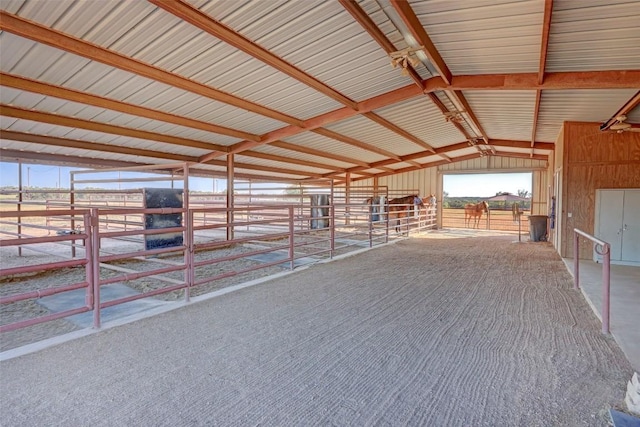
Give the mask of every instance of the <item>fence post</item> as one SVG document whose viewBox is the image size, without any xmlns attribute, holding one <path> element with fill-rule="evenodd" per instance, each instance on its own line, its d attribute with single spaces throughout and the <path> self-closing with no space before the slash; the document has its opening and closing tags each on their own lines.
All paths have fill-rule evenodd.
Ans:
<svg viewBox="0 0 640 427">
<path fill-rule="evenodd" d="M 92 238 L 93 240 L 92 219 L 91 212 L 85 212 L 84 217 L 84 232 L 87 236 L 84 241 L 86 262 L 87 262 L 85 269 L 85 279 L 87 282 L 87 289 L 85 299 L 85 306 L 91 309 L 95 309 L 94 304 L 94 266 L 93 245 Z"/>
<path fill-rule="evenodd" d="M 602 309 L 602 330 L 604 334 L 609 334 L 610 330 L 610 256 L 610 246 L 608 243 L 603 246 L 602 257 L 603 255 L 603 265 L 602 276 L 603 280 L 602 297 L 603 302 Z"/>
<path fill-rule="evenodd" d="M 373 227 L 373 220 L 372 222 L 373 214 L 373 198 L 372 201 L 370 205 L 369 204 L 368 219 L 368 231 L 369 245 L 370 249 L 373 245 L 372 243 Z"/>
<path fill-rule="evenodd" d="M 194 282 L 193 261 L 194 256 L 193 245 L 193 241 L 194 239 L 193 234 L 194 212 L 190 209 L 186 209 L 183 218 L 185 218 L 185 237 L 184 241 L 185 249 L 184 259 L 185 265 L 185 272 L 184 276 L 186 285 L 185 290 L 185 302 L 189 302 L 190 298 L 190 289 Z"/>
<path fill-rule="evenodd" d="M 288 208 L 289 236 L 289 249 L 290 269 L 294 271 L 294 212 L 294 206 L 290 205 Z"/>
<path fill-rule="evenodd" d="M 332 198 L 329 203 L 330 203 L 329 207 L 330 211 L 330 225 L 329 223 L 330 229 L 330 258 L 333 258 L 335 249 L 335 207 L 333 202 L 333 198 Z"/>
<path fill-rule="evenodd" d="M 574 289 L 579 289 L 579 235 L 574 230 L 574 251 L 573 249 L 574 255 Z"/>
<path fill-rule="evenodd" d="M 100 305 L 100 244 L 99 221 L 99 210 L 96 208 L 91 208 L 90 214 L 91 216 L 91 234 L 92 238 L 90 242 L 92 246 L 93 291 L 93 311 L 94 309 L 93 324 L 94 328 L 100 328 L 101 324 L 100 313 L 101 308 Z"/>
</svg>

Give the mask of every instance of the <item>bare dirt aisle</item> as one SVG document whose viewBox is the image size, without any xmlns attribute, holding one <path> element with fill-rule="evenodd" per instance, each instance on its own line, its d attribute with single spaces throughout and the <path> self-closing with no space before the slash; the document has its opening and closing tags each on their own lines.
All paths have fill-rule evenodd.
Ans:
<svg viewBox="0 0 640 427">
<path fill-rule="evenodd" d="M 579 291 L 571 290 L 571 278 L 557 253 L 546 243 L 512 243 L 513 237 L 446 238 L 446 234 L 433 233 L 311 268 L 266 283 L 103 332 L 0 364 L 2 425 L 288 425 L 567 426 L 606 426 L 606 409 L 620 406 L 632 369 L 614 340 L 600 334 L 600 325 Z"/>
</svg>

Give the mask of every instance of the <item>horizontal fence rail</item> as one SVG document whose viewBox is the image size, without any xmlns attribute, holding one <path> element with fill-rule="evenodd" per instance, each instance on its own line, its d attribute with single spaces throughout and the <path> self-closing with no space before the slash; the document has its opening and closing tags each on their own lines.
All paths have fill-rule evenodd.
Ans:
<svg viewBox="0 0 640 427">
<path fill-rule="evenodd" d="M 11 312 L 13 320 L 0 326 L 0 332 L 6 332 L 59 319 L 93 310 L 93 289 L 92 282 L 94 264 L 91 243 L 91 215 L 89 210 L 60 210 L 58 214 L 67 216 L 69 221 L 74 220 L 83 225 L 73 233 L 65 233 L 65 228 L 56 227 L 60 235 L 52 236 L 44 235 L 44 225 L 51 212 L 40 210 L 11 212 L 1 211 L 0 216 L 2 223 L 0 234 L 11 238 L 0 239 L 0 249 L 4 251 L 15 246 L 22 257 L 23 250 L 29 252 L 24 254 L 30 261 L 24 265 L 9 267 L 4 259 L 0 274 L 0 279 L 8 277 L 37 275 L 65 268 L 84 268 L 83 278 L 76 282 L 54 285 L 23 291 L 18 284 L 7 283 L 2 286 L 2 293 L 0 297 L 0 308 L 5 312 Z M 27 317 L 19 313 L 24 305 L 35 299 L 71 291 L 78 289 L 85 289 L 84 305 L 69 307 L 60 312 L 34 317 Z M 66 245 L 75 245 L 78 240 L 83 253 L 77 257 L 69 257 L 56 250 L 55 246 Z"/>
<path fill-rule="evenodd" d="M 355 197 L 356 203 L 332 202 L 330 197 L 316 199 L 309 197 L 297 204 L 289 203 L 296 195 L 274 204 L 267 199 L 251 201 L 256 204 L 226 208 L 216 201 L 197 200 L 188 208 L 142 208 L 138 197 L 124 193 L 129 198 L 127 206 L 92 201 L 85 204 L 48 203 L 0 213 L 0 250 L 13 256 L 11 264 L 4 262 L 0 271 L 0 298 L 1 332 L 7 332 L 92 311 L 92 326 L 99 328 L 102 322 L 102 312 L 107 308 L 147 298 L 189 301 L 190 296 L 213 291 L 222 279 L 243 277 L 248 273 L 263 270 L 265 275 L 330 258 L 345 253 L 386 243 L 391 239 L 404 237 L 436 228 L 436 211 L 411 204 L 399 206 L 401 214 L 389 211 L 389 203 L 369 204 L 364 197 Z M 67 308 L 63 311 L 36 316 L 26 314 L 19 318 L 3 315 L 22 304 L 35 303 L 41 298 L 84 289 L 84 304 Z M 54 286 L 31 279 L 52 272 L 76 278 Z M 105 291 L 116 285 L 129 287 L 132 291 L 123 296 L 104 298 Z M 149 216 L 157 219 L 172 218 L 177 222 L 157 228 L 146 227 Z M 155 246 L 152 241 L 176 238 L 176 244 Z"/>
<path fill-rule="evenodd" d="M 522 232 L 528 232 L 529 228 L 529 211 L 521 211 L 515 215 L 511 210 L 491 209 L 487 212 L 483 212 L 476 224 L 474 218 L 465 218 L 465 210 L 462 208 L 444 208 L 442 211 L 442 228 L 472 228 L 499 231 Z"/>
<path fill-rule="evenodd" d="M 574 289 L 580 289 L 579 272 L 579 238 L 582 237 L 590 241 L 595 245 L 595 249 L 598 254 L 602 255 L 603 259 L 602 278 L 602 331 L 605 335 L 610 333 L 610 244 L 599 239 L 579 229 L 574 229 Z"/>
</svg>

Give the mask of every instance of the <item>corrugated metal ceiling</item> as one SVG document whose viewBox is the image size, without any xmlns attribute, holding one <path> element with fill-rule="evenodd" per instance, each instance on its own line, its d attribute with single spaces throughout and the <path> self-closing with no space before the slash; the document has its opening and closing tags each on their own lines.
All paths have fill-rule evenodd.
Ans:
<svg viewBox="0 0 640 427">
<path fill-rule="evenodd" d="M 564 120 L 605 122 L 640 90 L 640 1 L 554 0 L 549 28 L 545 26 L 545 2 L 538 0 L 410 0 L 408 4 L 394 0 L 269 0 L 260 0 L 100 1 L 61 0 L 50 2 L 9 0 L 0 3 L 1 128 L 3 149 L 24 153 L 24 161 L 49 154 L 53 163 L 86 157 L 91 165 L 98 159 L 165 164 L 173 157 L 188 156 L 215 173 L 224 172 L 225 150 L 237 153 L 238 173 L 258 178 L 299 179 L 321 176 L 383 177 L 397 170 L 417 169 L 470 156 L 520 156 L 543 162 L 550 149 L 538 143 L 554 143 Z M 417 62 L 405 72 L 391 66 L 389 52 L 426 46 L 411 55 Z M 545 77 L 553 72 L 563 86 L 545 87 Z M 637 108 L 627 111 L 628 123 L 639 123 Z M 514 86 L 496 83 L 507 77 L 518 83 Z M 116 150 L 95 150 L 98 143 Z M 226 35 L 212 35 L 219 28 L 226 29 Z M 574 70 L 587 74 L 571 79 Z M 421 27 L 412 27 L 412 13 Z M 581 81 L 599 81 L 587 88 Z M 469 145 L 470 139 L 487 147 Z M 140 151 L 137 157 L 123 149 Z M 618 72 L 610 75 L 596 74 L 602 71 Z M 154 158 L 149 151 L 164 153 Z"/>
</svg>

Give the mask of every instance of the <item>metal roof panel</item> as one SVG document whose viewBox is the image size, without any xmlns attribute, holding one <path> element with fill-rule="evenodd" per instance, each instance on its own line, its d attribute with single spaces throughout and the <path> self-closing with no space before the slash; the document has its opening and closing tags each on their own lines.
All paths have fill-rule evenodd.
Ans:
<svg viewBox="0 0 640 427">
<path fill-rule="evenodd" d="M 554 1 L 554 11 L 552 17 L 552 31 L 549 38 L 549 46 L 546 67 L 547 71 L 572 71 L 640 69 L 640 6 L 639 2 L 618 0 L 604 1 L 585 0 L 579 3 L 567 0 Z"/>
<path fill-rule="evenodd" d="M 352 138 L 359 141 L 400 156 L 410 154 L 424 150 L 424 148 L 369 119 L 361 116 L 351 118 L 325 127 L 344 136 Z"/>
<path fill-rule="evenodd" d="M 477 74 L 534 72 L 538 70 L 539 62 L 544 3 L 538 0 L 523 0 L 519 1 L 503 0 L 492 1 L 480 0 L 472 2 L 464 0 L 411 0 L 410 3 L 423 26 L 453 74 Z"/>
<path fill-rule="evenodd" d="M 559 131 L 564 121 L 581 121 L 602 123 L 607 120 L 618 111 L 621 105 L 627 102 L 638 91 L 633 89 L 629 90 L 569 90 L 547 91 L 543 92 L 541 100 L 536 141 L 555 142 Z"/>
<path fill-rule="evenodd" d="M 536 95 L 535 91 L 466 91 L 464 95 L 475 114 L 479 117 L 480 123 L 491 139 L 524 140 L 531 140 Z"/>
<path fill-rule="evenodd" d="M 433 103 L 430 99 L 425 96 L 412 99 L 406 102 L 383 108 L 376 111 L 379 115 L 397 125 L 424 142 L 435 148 L 457 143 L 465 140 L 464 136 L 458 131 L 452 123 L 447 121 L 440 111 Z M 416 151 L 424 150 L 423 147 Z"/>
</svg>

